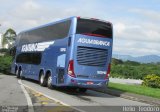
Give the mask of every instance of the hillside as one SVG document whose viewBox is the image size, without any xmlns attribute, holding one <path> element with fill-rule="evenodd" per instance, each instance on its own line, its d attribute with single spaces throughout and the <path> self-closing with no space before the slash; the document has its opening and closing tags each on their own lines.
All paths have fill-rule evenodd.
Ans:
<svg viewBox="0 0 160 112">
<path fill-rule="evenodd" d="M 155 63 L 160 62 L 160 56 L 156 55 L 147 55 L 143 56 L 135 57 L 128 55 L 123 55 L 113 54 L 113 58 L 120 59 L 124 61 L 130 60 L 131 61 L 135 61 L 141 63 Z"/>
</svg>

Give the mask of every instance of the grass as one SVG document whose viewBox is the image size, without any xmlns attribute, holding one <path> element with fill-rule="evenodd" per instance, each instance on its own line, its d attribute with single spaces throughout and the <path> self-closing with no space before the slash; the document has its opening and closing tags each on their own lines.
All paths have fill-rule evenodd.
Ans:
<svg viewBox="0 0 160 112">
<path fill-rule="evenodd" d="M 156 88 L 145 87 L 140 85 L 129 85 L 125 84 L 113 83 L 110 82 L 109 84 L 109 88 L 112 89 L 114 89 L 119 90 L 125 92 L 134 93 L 138 94 L 152 97 L 157 98 L 159 98 L 160 100 L 160 89 Z"/>
</svg>

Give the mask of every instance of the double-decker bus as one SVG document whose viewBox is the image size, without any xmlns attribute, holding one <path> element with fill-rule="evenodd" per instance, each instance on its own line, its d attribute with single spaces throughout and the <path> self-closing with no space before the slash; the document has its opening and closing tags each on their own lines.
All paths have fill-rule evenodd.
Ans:
<svg viewBox="0 0 160 112">
<path fill-rule="evenodd" d="M 70 17 L 70 18 L 65 19 L 55 22 L 54 22 L 38 27 L 19 33 L 16 39 L 16 52 L 14 60 L 12 64 L 11 71 L 12 73 L 16 74 L 17 78 L 27 78 L 39 81 L 41 86 L 48 86 L 50 89 L 54 86 L 73 87 L 78 89 L 79 91 L 84 92 L 89 88 L 98 88 L 106 86 L 109 80 L 109 76 L 111 63 L 112 49 L 112 45 L 113 41 L 112 36 L 112 24 L 109 22 L 93 18 Z"/>
</svg>

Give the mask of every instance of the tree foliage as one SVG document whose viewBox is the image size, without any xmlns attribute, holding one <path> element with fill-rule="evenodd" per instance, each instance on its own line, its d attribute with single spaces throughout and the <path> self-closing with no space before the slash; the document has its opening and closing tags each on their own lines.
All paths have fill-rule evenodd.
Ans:
<svg viewBox="0 0 160 112">
<path fill-rule="evenodd" d="M 2 46 L 4 47 L 7 43 L 9 46 L 10 47 L 15 40 L 16 34 L 16 33 L 13 29 L 9 28 L 3 35 Z"/>
<path fill-rule="evenodd" d="M 111 72 L 111 76 L 114 77 L 126 78 L 139 79 L 143 79 L 146 75 L 151 74 L 156 74 L 160 76 L 160 64 L 152 64 L 150 63 L 146 64 L 142 64 L 137 62 L 131 61 L 124 61 L 124 62 L 121 60 L 116 59 L 116 63 L 115 64 L 115 59 L 112 60 Z"/>
<path fill-rule="evenodd" d="M 142 85 L 155 88 L 160 88 L 160 76 L 153 74 L 149 75 L 145 76 L 145 77 L 143 81 Z"/>
<path fill-rule="evenodd" d="M 112 64 L 116 65 L 121 64 L 123 64 L 123 61 L 118 59 L 113 58 L 112 60 Z"/>
<path fill-rule="evenodd" d="M 0 72 L 2 73 L 9 74 L 10 73 L 10 69 L 12 61 L 12 57 L 8 55 L 3 55 L 5 56 L 0 56 Z"/>
</svg>

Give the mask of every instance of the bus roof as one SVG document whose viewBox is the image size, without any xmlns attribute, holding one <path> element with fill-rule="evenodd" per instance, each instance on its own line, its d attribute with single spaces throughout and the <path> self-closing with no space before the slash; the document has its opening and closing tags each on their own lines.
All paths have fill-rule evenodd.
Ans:
<svg viewBox="0 0 160 112">
<path fill-rule="evenodd" d="M 39 26 L 26 30 L 23 31 L 19 33 L 19 34 L 27 32 L 41 28 L 55 24 L 61 22 L 71 19 L 76 17 L 77 16 L 74 16 L 60 20 L 52 22 Z"/>
<path fill-rule="evenodd" d="M 23 31 L 19 33 L 19 34 L 27 32 L 41 28 L 55 24 L 61 22 L 71 19 L 76 18 L 87 19 L 92 20 L 99 21 L 107 23 L 110 23 L 112 26 L 112 23 L 108 21 L 103 20 L 95 18 L 82 17 L 78 16 L 73 16 L 71 17 L 70 17 L 60 20 L 52 22 L 39 26 L 26 30 Z"/>
</svg>

